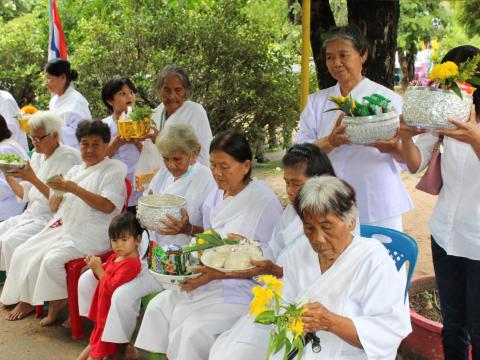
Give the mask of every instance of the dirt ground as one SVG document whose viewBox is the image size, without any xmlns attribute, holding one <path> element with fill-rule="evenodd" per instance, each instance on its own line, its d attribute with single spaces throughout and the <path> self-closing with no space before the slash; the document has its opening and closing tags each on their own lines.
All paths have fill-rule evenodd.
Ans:
<svg viewBox="0 0 480 360">
<path fill-rule="evenodd" d="M 0 308 L 0 360 L 66 360 L 75 359 L 87 342 L 87 338 L 81 341 L 70 340 L 69 331 L 59 326 L 55 326 L 47 328 L 41 328 L 38 320 L 31 316 L 20 321 L 11 322 L 3 320 L 6 311 Z M 419 177 L 415 175 L 404 174 L 403 179 L 415 206 L 414 210 L 404 216 L 404 231 L 412 236 L 417 240 L 419 247 L 419 257 L 415 271 L 416 274 L 422 274 L 433 273 L 428 226 L 428 220 L 436 200 L 434 196 L 423 193 L 415 189 L 415 185 L 418 181 Z M 254 175 L 267 181 L 279 196 L 283 204 L 287 201 L 280 169 L 275 169 L 275 165 L 265 168 L 256 169 Z M 141 358 L 146 360 L 146 355 L 142 352 Z M 279 160 L 274 155 L 271 160 Z M 85 325 L 90 326 L 86 320 Z"/>
</svg>

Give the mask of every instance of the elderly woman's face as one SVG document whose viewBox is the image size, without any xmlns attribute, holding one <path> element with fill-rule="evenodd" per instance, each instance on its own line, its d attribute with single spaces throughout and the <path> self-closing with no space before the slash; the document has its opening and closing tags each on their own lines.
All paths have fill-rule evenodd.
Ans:
<svg viewBox="0 0 480 360">
<path fill-rule="evenodd" d="M 89 135 L 82 137 L 79 143 L 81 156 L 87 167 L 92 166 L 100 162 L 105 158 L 107 149 L 108 143 L 103 142 L 103 139 L 98 135 Z"/>
<path fill-rule="evenodd" d="M 219 188 L 227 192 L 232 189 L 237 189 L 244 181 L 243 179 L 250 169 L 251 163 L 249 160 L 242 162 L 240 162 L 225 152 L 216 150 L 210 153 L 210 167 L 214 178 Z"/>
<path fill-rule="evenodd" d="M 163 82 L 162 86 L 160 90 L 160 94 L 163 103 L 166 109 L 168 115 L 171 115 L 181 107 L 186 99 L 186 91 L 184 85 L 182 81 L 177 75 L 172 75 L 165 78 Z"/>
<path fill-rule="evenodd" d="M 306 216 L 303 222 L 304 232 L 308 239 L 314 251 L 318 253 L 320 260 L 333 261 L 342 253 L 351 242 L 353 237 L 351 233 L 355 226 L 355 221 L 351 224 L 347 224 L 335 214 L 328 213 L 330 214 L 311 214 Z"/>
<path fill-rule="evenodd" d="M 295 167 L 284 167 L 284 179 L 286 187 L 286 191 L 290 202 L 293 203 L 297 194 L 308 179 L 308 178 L 305 174 L 305 166 L 299 166 Z"/>
<path fill-rule="evenodd" d="M 59 76 L 51 75 L 46 72 L 44 72 L 46 83 L 47 89 L 52 93 L 59 95 L 63 94 L 65 90 L 66 82 L 66 76 L 67 75 L 63 74 Z"/>
<path fill-rule="evenodd" d="M 353 81 L 356 82 L 360 81 L 362 77 L 362 71 L 363 65 L 366 60 L 368 55 L 367 52 L 362 56 L 353 45 L 352 41 L 339 39 L 338 40 L 334 40 L 327 44 L 325 49 L 326 65 L 329 72 L 333 78 L 337 80 L 340 84 Z"/>
<path fill-rule="evenodd" d="M 180 150 L 170 151 L 172 152 L 162 154 L 163 161 L 167 169 L 172 175 L 173 177 L 178 178 L 185 174 L 188 170 L 189 166 L 195 162 L 196 156 L 195 152 L 188 154 Z"/>
<path fill-rule="evenodd" d="M 37 153 L 44 154 L 49 154 L 58 144 L 58 133 L 48 134 L 48 136 L 44 128 L 30 128 L 29 133 L 29 137 L 34 148 Z"/>
</svg>

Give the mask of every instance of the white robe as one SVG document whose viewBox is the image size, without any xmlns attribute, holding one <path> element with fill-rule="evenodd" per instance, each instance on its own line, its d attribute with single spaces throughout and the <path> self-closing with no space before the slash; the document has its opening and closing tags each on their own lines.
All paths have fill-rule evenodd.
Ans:
<svg viewBox="0 0 480 360">
<path fill-rule="evenodd" d="M 401 167 L 390 154 L 382 154 L 376 148 L 360 145 L 342 145 L 328 154 L 337 176 L 350 184 L 356 190 L 356 201 L 359 211 L 361 224 L 374 224 L 381 221 L 398 217 L 411 210 L 413 206 L 406 189 L 401 179 L 400 174 Z M 335 107 L 334 103 L 328 100 L 328 96 L 341 96 L 340 88 L 338 83 L 334 86 L 320 91 L 309 96 L 308 103 L 300 118 L 300 128 L 295 141 L 297 143 L 312 142 L 330 134 L 340 113 L 340 111 L 324 112 Z M 366 78 L 365 78 L 351 91 L 350 96 L 359 101 L 365 96 L 378 93 L 390 99 L 398 113 L 402 113 L 402 97 L 391 90 Z M 398 224 L 398 221 L 391 220 L 388 224 Z"/>
<path fill-rule="evenodd" d="M 142 261 L 143 270 L 136 278 L 115 290 L 111 300 L 111 304 L 102 337 L 103 341 L 118 343 L 126 343 L 131 340 L 139 313 L 141 299 L 146 295 L 163 290 L 159 283 L 150 275 L 147 268 L 146 257 Z M 175 181 L 174 177 L 165 168 L 160 170 L 153 179 L 146 193 L 151 190 L 154 194 L 173 194 L 182 196 L 186 198 L 188 212 L 191 224 L 201 226 L 202 222 L 201 208 L 206 196 L 217 187 L 209 168 L 196 162 L 188 175 Z M 98 280 L 94 276 L 90 270 L 81 275 L 78 288 L 79 296 L 79 311 L 81 316 L 87 316 Z M 187 245 L 192 237 L 183 234 L 175 235 L 161 235 L 151 230 L 150 235 L 151 239 L 156 241 L 161 246 L 171 244 Z M 149 239 L 145 233 L 140 248 L 140 253 L 145 254 Z"/>
<path fill-rule="evenodd" d="M 328 271 L 322 274 L 319 265 L 318 257 L 307 241 L 299 241 L 295 251 L 290 251 L 284 262 L 284 287 L 283 298 L 290 303 L 304 300 L 310 302 L 316 301 L 327 307 L 330 311 L 349 318 L 353 321 L 364 350 L 354 347 L 327 331 L 318 331 L 317 335 L 321 339 L 322 351 L 317 354 L 313 353 L 310 344 L 305 348 L 302 359 L 395 359 L 397 349 L 401 341 L 411 330 L 408 307 L 403 302 L 404 282 L 382 244 L 374 239 L 355 237 L 352 243 L 336 261 Z M 225 358 L 233 360 L 251 358 L 260 359 L 265 357 L 268 345 L 268 336 L 270 327 L 254 323 L 252 316 L 243 316 L 233 329 L 223 334 L 214 345 L 210 354 L 210 360 L 217 360 Z M 276 360 L 283 358 L 281 352 L 271 358 Z"/>
<path fill-rule="evenodd" d="M 11 217 L 22 213 L 25 208 L 26 204 L 18 202 L 15 194 L 7 182 L 4 172 L 0 172 L 0 222 L 5 220 Z M 0 144 L 0 154 L 11 154 L 16 155 L 24 160 L 28 160 L 28 156 L 25 151 L 16 141 L 9 139 L 4 139 Z"/>
<path fill-rule="evenodd" d="M 209 166 L 209 150 L 212 139 L 212 133 L 206 111 L 201 104 L 188 100 L 183 103 L 184 104 L 165 120 L 165 108 L 163 104 L 154 109 L 154 114 L 152 115 L 152 119 L 155 125 L 160 131 L 166 126 L 179 123 L 188 124 L 192 126 L 193 130 L 199 141 L 201 148 L 198 158 L 199 162 L 204 165 Z"/>
<path fill-rule="evenodd" d="M 59 209 L 53 218 L 39 233 L 17 248 L 13 255 L 10 266 L 10 272 L 2 292 L 1 301 L 5 304 L 11 304 L 22 301 L 35 305 L 41 304 L 45 301 L 63 299 L 67 297 L 65 263 L 73 259 L 82 257 L 88 254 L 101 254 L 110 249 L 108 234 L 108 227 L 112 218 L 120 212 L 123 206 L 126 191 L 124 181 L 118 181 L 126 177 L 126 166 L 119 161 L 106 158 L 97 164 L 86 168 L 84 164 L 75 166 L 65 175 L 65 179 L 73 181 L 86 190 L 96 193 L 109 200 L 114 204 L 115 208 L 110 214 L 106 214 L 92 208 L 79 198 L 69 193 L 65 194 Z M 52 228 L 51 226 L 61 218 L 63 226 Z"/>
<path fill-rule="evenodd" d="M 20 130 L 18 120 L 14 117 L 19 114 L 20 110 L 15 99 L 9 92 L 0 89 L 0 113 L 6 121 L 9 129 L 12 133 L 11 139 L 15 141 L 20 144 L 25 151 L 28 151 L 28 144 L 26 134 Z"/>
<path fill-rule="evenodd" d="M 166 353 L 170 360 L 190 359 L 188 360 L 207 359 L 210 348 L 218 335 L 229 329 L 247 308 L 250 297 L 250 290 L 254 283 L 249 280 L 222 280 L 212 282 L 189 293 L 179 291 L 165 290 L 151 300 L 146 310 L 135 345 L 140 348 L 159 353 Z M 222 234 L 235 233 L 260 241 L 264 248 L 270 238 L 275 223 L 279 220 L 281 209 L 279 202 L 272 190 L 263 182 L 254 180 L 236 196 L 223 198 L 223 191 L 215 191 L 207 200 L 204 206 L 204 222 Z"/>
<path fill-rule="evenodd" d="M 89 103 L 71 84 L 61 96 L 55 95 L 52 97 L 49 103 L 49 110 L 51 111 L 63 119 L 64 123 L 62 129 L 61 138 L 63 143 L 79 149 L 78 142 L 75 135 L 78 123 L 84 120 L 92 120 L 92 116 L 89 109 Z"/>
<path fill-rule="evenodd" d="M 24 190 L 24 195 L 23 199 L 17 199 L 23 204 L 29 203 L 26 210 L 21 214 L 0 223 L 0 244 L 1 248 L 0 269 L 8 272 L 11 258 L 15 249 L 31 237 L 39 232 L 51 219 L 52 213 L 49 207 L 48 199 L 34 186 L 27 181 L 20 182 Z M 80 153 L 75 149 L 66 145 L 60 145 L 47 160 L 43 154 L 34 153 L 29 163 L 39 179 L 44 183 L 52 176 L 60 174 L 66 174 L 73 166 L 81 163 Z"/>
</svg>

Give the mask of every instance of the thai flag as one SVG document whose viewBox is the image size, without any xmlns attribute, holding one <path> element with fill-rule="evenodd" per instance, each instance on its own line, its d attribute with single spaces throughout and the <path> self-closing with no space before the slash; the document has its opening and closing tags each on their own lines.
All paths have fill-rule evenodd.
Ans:
<svg viewBox="0 0 480 360">
<path fill-rule="evenodd" d="M 49 0 L 49 20 L 50 18 L 49 27 L 50 31 L 49 32 L 48 60 L 55 58 L 67 59 L 68 56 L 65 38 L 62 27 L 61 22 L 56 3 L 56 0 Z"/>
</svg>

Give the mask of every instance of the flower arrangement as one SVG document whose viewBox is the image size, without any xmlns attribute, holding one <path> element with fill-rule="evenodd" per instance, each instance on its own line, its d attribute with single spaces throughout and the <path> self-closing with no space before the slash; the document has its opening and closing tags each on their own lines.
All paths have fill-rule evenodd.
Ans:
<svg viewBox="0 0 480 360">
<path fill-rule="evenodd" d="M 129 120 L 136 121 L 144 121 L 150 117 L 150 116 L 153 112 L 151 108 L 147 107 L 143 107 L 137 106 L 130 112 L 128 112 L 127 117 Z"/>
<path fill-rule="evenodd" d="M 183 252 L 187 253 L 195 251 L 202 251 L 211 248 L 226 245 L 235 245 L 240 243 L 240 240 L 236 240 L 227 238 L 223 238 L 219 233 L 212 229 L 204 232 L 195 234 L 196 239 L 196 243 L 192 245 L 184 247 Z"/>
<path fill-rule="evenodd" d="M 38 110 L 37 108 L 31 105 L 27 105 L 25 106 L 24 106 L 20 109 L 20 113 L 15 116 L 19 123 L 20 130 L 24 132 L 28 132 L 29 131 L 28 122 L 29 117 L 39 111 Z"/>
<path fill-rule="evenodd" d="M 477 69 L 480 62 L 480 54 L 458 65 L 451 61 L 449 61 L 435 65 L 429 73 L 428 78 L 435 84 L 442 88 L 451 90 L 462 99 L 462 92 L 471 93 L 476 89 L 472 86 L 480 86 L 480 78 L 476 77 Z"/>
<path fill-rule="evenodd" d="M 336 104 L 337 107 L 326 111 L 326 112 L 338 110 L 344 112 L 347 116 L 356 117 L 378 115 L 383 113 L 387 113 L 393 110 L 390 100 L 378 94 L 371 94 L 373 95 L 363 97 L 361 103 L 351 97 L 331 96 L 328 99 Z"/>
<path fill-rule="evenodd" d="M 303 308 L 303 304 L 290 304 L 284 305 L 282 297 L 283 282 L 272 275 L 259 276 L 257 280 L 266 286 L 257 286 L 252 289 L 254 297 L 250 305 L 249 314 L 255 318 L 255 322 L 266 325 L 273 325 L 270 334 L 267 355 L 267 359 L 273 354 L 275 354 L 284 348 L 284 354 L 283 358 L 287 359 L 288 354 L 293 350 L 298 350 L 298 359 L 300 360 L 305 342 L 304 325 L 302 320 L 302 316 L 307 310 Z"/>
</svg>

